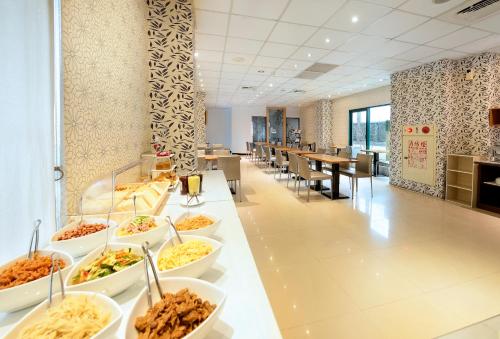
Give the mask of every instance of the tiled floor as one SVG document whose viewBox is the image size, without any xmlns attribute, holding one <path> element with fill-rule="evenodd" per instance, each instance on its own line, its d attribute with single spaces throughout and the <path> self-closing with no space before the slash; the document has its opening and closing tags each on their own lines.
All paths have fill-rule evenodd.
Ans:
<svg viewBox="0 0 500 339">
<path fill-rule="evenodd" d="M 360 180 L 359 198 L 331 201 L 311 191 L 311 201 L 307 204 L 304 189 L 299 199 L 293 189 L 293 182 L 288 189 L 284 178 L 279 182 L 249 161 L 243 160 L 242 167 L 243 202 L 238 204 L 238 210 L 246 231 L 255 259 L 284 338 L 371 338 L 389 338 L 402 339 L 435 337 L 500 313 L 500 218 L 459 207 L 441 200 L 389 186 L 387 178 L 374 178 L 374 198 L 370 197 L 368 180 Z M 340 190 L 350 195 L 348 180 L 343 177 Z"/>
</svg>

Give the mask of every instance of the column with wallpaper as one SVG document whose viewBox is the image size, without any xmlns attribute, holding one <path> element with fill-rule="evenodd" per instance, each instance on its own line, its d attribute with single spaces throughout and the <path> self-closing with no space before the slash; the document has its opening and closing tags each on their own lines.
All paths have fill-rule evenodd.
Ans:
<svg viewBox="0 0 500 339">
<path fill-rule="evenodd" d="M 333 100 L 322 99 L 317 102 L 316 107 L 316 119 L 317 141 L 317 148 L 322 148 L 326 149 L 333 144 Z"/>
<path fill-rule="evenodd" d="M 195 167 L 196 134 L 195 129 L 194 74 L 193 14 L 191 1 L 187 0 L 164 1 L 146 0 L 149 10 L 147 21 L 149 44 L 148 50 L 149 56 L 150 91 L 149 95 L 150 101 L 149 111 L 151 116 L 152 142 L 159 144 L 163 149 L 172 151 L 177 155 L 178 161 L 177 165 L 182 169 L 190 170 Z"/>
</svg>

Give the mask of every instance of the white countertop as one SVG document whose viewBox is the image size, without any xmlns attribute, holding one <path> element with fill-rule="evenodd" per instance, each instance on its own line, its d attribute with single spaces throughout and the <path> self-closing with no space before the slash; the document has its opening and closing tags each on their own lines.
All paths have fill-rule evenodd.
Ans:
<svg viewBox="0 0 500 339">
<path fill-rule="evenodd" d="M 220 319 L 215 325 L 213 330 L 207 338 L 214 339 L 230 338 L 267 339 L 281 338 L 280 332 L 260 278 L 232 197 L 222 171 L 209 171 L 204 173 L 202 194 L 206 202 L 199 206 L 189 208 L 193 211 L 205 211 L 221 218 L 221 223 L 214 237 L 225 244 L 215 265 L 200 278 L 215 284 L 227 292 L 227 297 L 225 305 L 221 312 Z M 121 306 L 125 314 L 116 337 L 123 338 L 128 315 L 137 295 L 145 285 L 142 279 L 124 292 L 114 297 Z M 170 196 L 161 214 L 176 217 L 186 210 L 178 204 L 181 198 L 179 186 L 174 193 Z M 21 311 L 9 314 L 0 314 L 0 338 L 18 320 L 33 308 L 29 308 Z M 160 245 L 156 245 L 152 250 L 157 250 Z"/>
</svg>

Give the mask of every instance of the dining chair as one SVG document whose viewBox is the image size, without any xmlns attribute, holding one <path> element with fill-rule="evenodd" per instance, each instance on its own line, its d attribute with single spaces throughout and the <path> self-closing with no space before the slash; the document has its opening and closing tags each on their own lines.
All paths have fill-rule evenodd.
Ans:
<svg viewBox="0 0 500 339">
<path fill-rule="evenodd" d="M 275 167 L 277 172 L 279 169 L 279 180 L 281 180 L 282 171 L 285 169 L 287 169 L 289 165 L 289 161 L 285 160 L 282 151 L 277 149 L 275 153 L 276 159 L 276 165 Z M 274 177 L 276 178 L 276 171 Z"/>
<path fill-rule="evenodd" d="M 251 142 L 250 145 L 250 160 L 255 160 L 257 147 L 256 147 L 255 143 Z"/>
<path fill-rule="evenodd" d="M 230 151 L 226 149 L 214 149 L 213 152 L 214 156 L 215 155 L 221 156 L 230 155 Z"/>
<path fill-rule="evenodd" d="M 223 171 L 227 181 L 234 182 L 234 188 L 236 192 L 236 184 L 238 184 L 239 197 L 239 201 L 242 202 L 241 178 L 241 167 L 240 165 L 241 157 L 237 155 L 231 155 L 227 156 L 220 156 L 217 161 L 217 168 Z"/>
<path fill-rule="evenodd" d="M 320 154 L 325 154 L 326 153 L 326 149 L 324 148 L 318 148 L 317 153 Z"/>
<path fill-rule="evenodd" d="M 266 164 L 268 168 L 272 168 L 273 164 L 276 160 L 276 157 L 272 156 L 271 151 L 271 147 L 267 146 L 265 148 Z"/>
<path fill-rule="evenodd" d="M 200 171 L 205 171 L 207 168 L 207 162 L 204 156 L 202 156 L 198 155 L 197 160 L 197 170 Z"/>
<path fill-rule="evenodd" d="M 219 149 L 223 149 L 224 147 L 224 145 L 222 144 L 212 144 L 212 149 L 216 150 Z"/>
<path fill-rule="evenodd" d="M 358 193 L 358 178 L 369 178 L 370 180 L 371 195 L 373 198 L 373 188 L 372 171 L 373 155 L 358 153 L 357 157 L 357 161 L 354 168 L 340 168 L 340 174 L 346 176 L 350 177 L 352 181 L 352 197 L 354 196 L 354 192 Z"/>
<path fill-rule="evenodd" d="M 255 159 L 257 163 L 257 165 L 260 165 L 260 163 L 264 155 L 263 148 L 263 146 L 261 145 L 256 145 L 256 157 Z"/>
<path fill-rule="evenodd" d="M 309 162 L 307 158 L 299 156 L 297 157 L 298 167 L 298 172 L 300 177 L 304 178 L 307 190 L 307 200 L 309 203 L 310 195 L 310 181 L 317 181 L 330 180 L 333 178 L 328 174 L 326 174 L 319 171 L 311 170 L 309 166 Z M 297 192 L 300 197 L 300 182 L 299 187 Z M 321 184 L 320 194 L 322 194 L 322 186 Z M 331 184 L 333 188 L 333 183 L 331 183 Z"/>
<path fill-rule="evenodd" d="M 198 157 L 203 156 L 207 153 L 206 152 L 205 149 L 198 149 L 197 151 L 197 155 Z"/>
<path fill-rule="evenodd" d="M 287 186 L 288 188 L 290 178 L 292 177 L 292 173 L 294 176 L 293 178 L 294 182 L 294 190 L 296 186 L 298 178 L 298 170 L 297 155 L 294 153 L 290 153 L 289 151 L 288 155 L 289 161 L 288 173 Z"/>
</svg>

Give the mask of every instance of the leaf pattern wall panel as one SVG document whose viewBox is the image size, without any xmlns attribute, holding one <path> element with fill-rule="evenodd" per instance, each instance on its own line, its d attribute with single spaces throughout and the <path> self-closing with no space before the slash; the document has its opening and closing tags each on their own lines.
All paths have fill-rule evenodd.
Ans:
<svg viewBox="0 0 500 339">
<path fill-rule="evenodd" d="M 149 68 L 151 129 L 153 142 L 161 145 L 177 154 L 180 168 L 191 169 L 195 167 L 195 127 L 194 104 L 193 39 L 193 21 L 191 0 L 145 0 L 148 7 Z"/>
<path fill-rule="evenodd" d="M 318 147 L 321 148 L 327 148 L 333 144 L 333 100 L 319 100 L 316 104 L 316 131 Z"/>
<path fill-rule="evenodd" d="M 105 175 L 109 175 L 113 169 L 139 158 L 142 152 L 149 150 L 151 137 L 150 122 L 148 111 L 148 73 L 147 36 L 146 27 L 147 7 L 143 0 L 94 0 L 90 1 L 64 0 L 62 4 L 62 37 L 64 72 L 64 140 L 65 193 L 66 209 L 69 214 L 77 212 L 78 201 L 82 191 L 93 181 Z"/>
<path fill-rule="evenodd" d="M 196 144 L 206 143 L 206 130 L 205 111 L 206 113 L 205 100 L 206 94 L 203 92 L 196 92 L 195 95 L 194 109 L 195 121 L 195 126 Z"/>
</svg>

